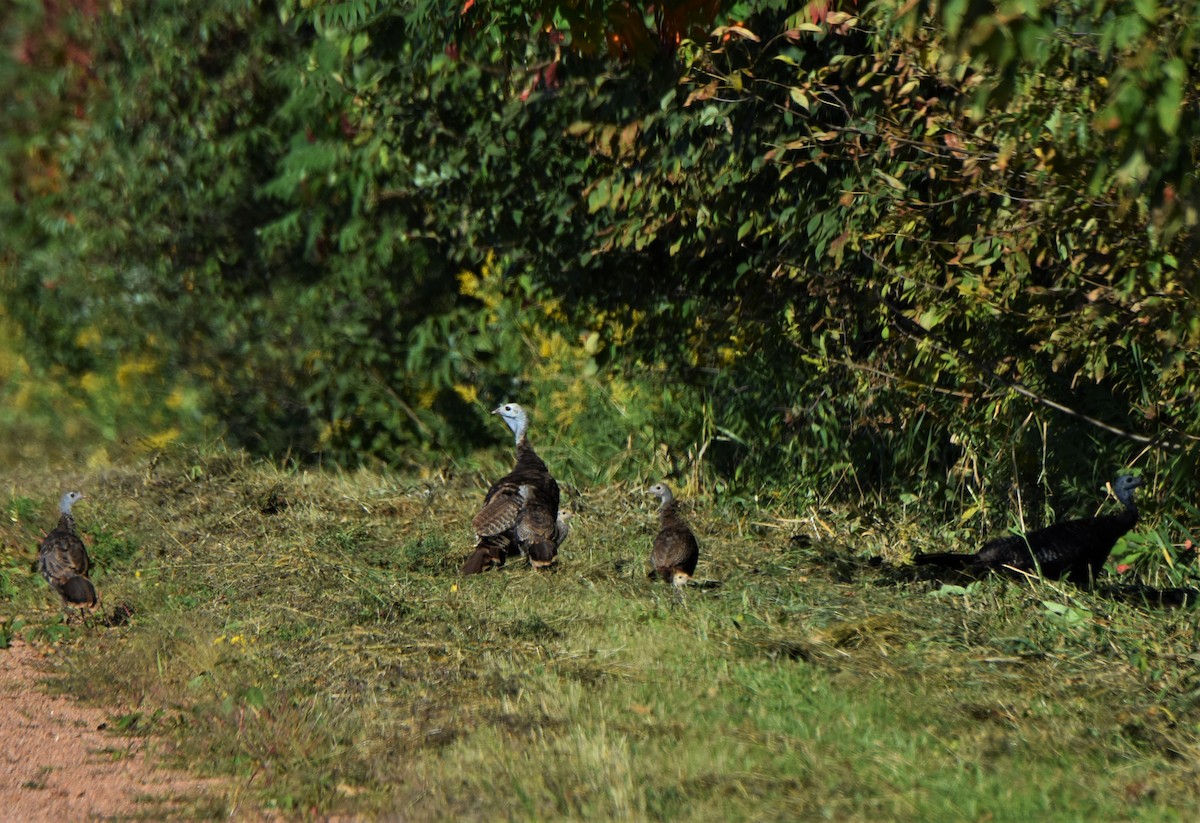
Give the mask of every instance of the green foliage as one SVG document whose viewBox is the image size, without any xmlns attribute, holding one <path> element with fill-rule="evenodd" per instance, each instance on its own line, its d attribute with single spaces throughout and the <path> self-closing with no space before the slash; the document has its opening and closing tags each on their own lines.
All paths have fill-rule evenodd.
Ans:
<svg viewBox="0 0 1200 823">
<path fill-rule="evenodd" d="M 0 622 L 0 649 L 8 649 L 14 636 L 24 628 L 24 621 L 18 618 L 10 621 L 7 620 Z"/>
<path fill-rule="evenodd" d="M 1176 181 L 1169 190 L 1128 184 L 1120 169 L 1096 164 L 1094 157 L 1118 155 L 1132 138 L 1091 128 L 1098 102 L 1087 79 L 1101 75 L 1112 58 L 1052 38 L 1037 40 L 1044 53 L 1013 61 L 1020 82 L 1004 100 L 973 94 L 984 81 L 931 26 L 905 29 L 878 3 L 858 18 L 837 11 L 818 21 L 763 12 L 690 53 L 690 70 L 677 91 L 618 123 L 583 121 L 567 131 L 595 144 L 588 205 L 598 253 L 579 262 L 598 269 L 616 258 L 642 283 L 663 284 L 661 314 L 681 316 L 667 346 L 688 340 L 722 379 L 707 390 L 723 427 L 750 443 L 781 443 L 785 463 L 757 462 L 750 476 L 801 464 L 819 486 L 883 490 L 907 483 L 1034 482 L 1043 474 L 1074 476 L 1127 461 L 1138 449 L 1109 436 L 1117 429 L 1134 445 L 1173 441 L 1162 458 L 1184 471 L 1195 462 L 1194 439 L 1182 386 L 1199 329 L 1191 312 L 1193 270 L 1183 252 L 1195 211 L 1181 199 L 1173 218 L 1162 205 L 1187 187 Z M 1091 11 L 1058 5 L 1058 24 Z M 1120 41 L 1126 58 L 1138 53 L 1142 41 Z M 733 338 L 733 355 L 721 364 L 714 356 Z M 1169 151 L 1139 136 L 1137 151 Z M 638 291 L 642 300 L 655 298 L 652 284 Z"/>
<path fill-rule="evenodd" d="M 27 206 L 3 232 L 17 253 L 4 261 L 8 338 L 28 347 L 30 372 L 48 379 L 105 381 L 138 357 L 172 380 L 150 397 L 188 399 L 137 424 L 155 432 L 194 430 L 215 417 L 235 441 L 264 452 L 348 464 L 403 461 L 425 448 L 462 456 L 496 437 L 481 411 L 506 398 L 529 403 L 559 460 L 579 477 L 711 472 L 722 490 L 749 499 L 761 490 L 787 500 L 909 498 L 949 516 L 997 526 L 1008 514 L 988 507 L 1011 486 L 1040 514 L 1087 497 L 1120 466 L 1140 461 L 1170 496 L 1194 486 L 1200 421 L 1194 414 L 1200 322 L 1194 309 L 1197 132 L 1195 62 L 1196 4 L 1023 2 L 1005 10 L 962 2 L 559 3 L 303 2 L 132 2 L 65 28 L 93 61 L 90 76 L 68 61 L 0 67 L 22 90 L 5 122 L 36 150 L 7 137 L 0 155 Z M 110 388 L 88 397 L 106 439 L 132 398 Z M 38 91 L 67 84 L 80 106 L 59 108 Z M 25 5 L 9 14 L 27 34 L 36 15 Z"/>
<path fill-rule="evenodd" d="M 6 44 L 0 69 L 15 91 L 0 117 L 0 175 L 15 197 L 0 200 L 0 224 L 7 253 L 0 260 L 0 288 L 6 296 L 0 308 L 0 421 L 11 443 L 3 458 L 15 462 L 37 452 L 50 456 L 66 451 L 78 459 L 104 464 L 113 450 L 160 448 L 186 431 L 194 435 L 207 425 L 196 384 L 175 369 L 174 333 L 179 330 L 148 322 L 155 315 L 148 294 L 138 293 L 137 283 L 147 278 L 146 261 L 134 251 L 131 258 L 118 257 L 106 243 L 125 244 L 111 188 L 122 183 L 104 172 L 117 170 L 111 162 L 101 167 L 97 181 L 87 174 L 88 121 L 82 114 L 101 92 L 91 70 L 93 55 L 87 50 L 93 26 L 86 10 L 72 14 L 59 5 L 20 3 L 2 11 Z M 110 272 L 118 266 L 125 280 L 114 284 Z M 89 190 L 78 183 L 102 183 Z"/>
<path fill-rule="evenodd" d="M 11 521 L 33 523 L 40 508 L 37 501 L 25 496 L 16 496 L 9 500 L 6 507 L 6 513 Z"/>
<path fill-rule="evenodd" d="M 1170 517 L 1167 525 L 1159 528 L 1143 527 L 1123 538 L 1113 550 L 1112 564 L 1123 573 L 1159 586 L 1178 587 L 1192 584 L 1200 575 L 1200 571 L 1197 567 L 1196 528 L 1193 524 L 1200 523 L 1200 511 L 1185 501 L 1180 507 L 1189 514 L 1186 523 Z"/>
<path fill-rule="evenodd" d="M 106 568 L 117 566 L 126 567 L 129 562 L 139 551 L 139 547 L 121 532 L 113 532 L 104 526 L 89 528 L 89 534 L 92 539 L 90 554 L 95 562 Z"/>
</svg>

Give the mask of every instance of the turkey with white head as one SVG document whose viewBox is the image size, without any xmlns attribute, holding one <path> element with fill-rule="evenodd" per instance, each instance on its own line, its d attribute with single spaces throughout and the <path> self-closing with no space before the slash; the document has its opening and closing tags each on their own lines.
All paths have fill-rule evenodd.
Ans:
<svg viewBox="0 0 1200 823">
<path fill-rule="evenodd" d="M 485 497 L 483 505 L 472 521 L 476 537 L 475 550 L 462 569 L 463 574 L 477 573 L 503 564 L 507 556 L 519 553 L 528 557 L 535 567 L 547 566 L 554 562 L 558 547 L 566 535 L 565 524 L 560 530 L 559 509 L 560 495 L 559 486 L 527 438 L 528 414 L 518 403 L 505 403 L 491 412 L 500 416 L 515 436 L 516 463 L 512 471 L 492 484 Z"/>
<path fill-rule="evenodd" d="M 60 517 L 57 525 L 43 540 L 39 549 L 37 562 L 38 570 L 61 599 L 65 609 L 73 606 L 81 608 L 95 606 L 98 601 L 96 591 L 88 576 L 91 564 L 84 544 L 77 532 L 72 507 L 84 497 L 81 492 L 71 491 L 62 496 L 59 507 Z"/>
</svg>

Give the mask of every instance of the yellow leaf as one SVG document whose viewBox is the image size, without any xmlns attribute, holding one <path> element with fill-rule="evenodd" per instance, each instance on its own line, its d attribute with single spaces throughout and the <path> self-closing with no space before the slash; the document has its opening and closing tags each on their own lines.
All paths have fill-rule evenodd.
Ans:
<svg viewBox="0 0 1200 823">
<path fill-rule="evenodd" d="M 147 450 L 153 451 L 162 449 L 175 440 L 180 436 L 180 429 L 173 427 L 145 438 L 142 442 L 143 447 Z"/>
<path fill-rule="evenodd" d="M 93 348 L 98 346 L 101 342 L 102 338 L 99 330 L 94 327 L 89 326 L 79 331 L 75 341 L 77 346 L 81 348 Z"/>
<path fill-rule="evenodd" d="M 476 402 L 478 398 L 478 394 L 477 387 L 473 385 L 461 384 L 455 384 L 453 387 L 454 391 L 462 398 L 465 403 L 472 404 Z"/>
<path fill-rule="evenodd" d="M 735 26 L 720 27 L 716 28 L 712 33 L 714 37 L 720 38 L 721 36 L 729 33 L 736 34 L 741 37 L 756 42 L 760 42 L 761 38 L 750 30 L 741 26 L 733 25 Z"/>
</svg>

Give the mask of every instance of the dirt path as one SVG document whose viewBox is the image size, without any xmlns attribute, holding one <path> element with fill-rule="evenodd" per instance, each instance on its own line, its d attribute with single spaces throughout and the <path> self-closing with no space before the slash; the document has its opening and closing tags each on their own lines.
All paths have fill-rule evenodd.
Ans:
<svg viewBox="0 0 1200 823">
<path fill-rule="evenodd" d="M 158 768 L 146 762 L 141 739 L 116 736 L 102 730 L 108 719 L 103 710 L 86 707 L 68 699 L 47 695 L 41 682 L 45 676 L 39 665 L 42 653 L 16 640 L 11 648 L 0 651 L 0 758 L 0 820 L 39 821 L 78 821 L 102 819 L 161 819 L 179 815 L 184 798 L 195 798 L 220 787 L 213 782 Z"/>
</svg>

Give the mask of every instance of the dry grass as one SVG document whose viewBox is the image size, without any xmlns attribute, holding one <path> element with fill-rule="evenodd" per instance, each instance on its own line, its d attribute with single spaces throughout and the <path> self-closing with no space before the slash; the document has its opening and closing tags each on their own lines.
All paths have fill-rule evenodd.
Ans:
<svg viewBox="0 0 1200 823">
<path fill-rule="evenodd" d="M 197 815 L 273 808 L 298 817 L 327 812 L 403 819 L 522 819 L 1153 820 L 1189 819 L 1200 798 L 1200 680 L 1194 611 L 1150 611 L 1057 586 L 988 580 L 958 590 L 869 569 L 865 556 L 897 547 L 906 528 L 931 543 L 947 535 L 833 512 L 734 515 L 701 499 L 689 512 L 704 549 L 699 575 L 721 581 L 720 588 L 688 591 L 684 600 L 645 580 L 643 566 L 654 524 L 653 501 L 632 488 L 610 486 L 571 495 L 577 515 L 558 570 L 540 575 L 519 566 L 464 580 L 455 573 L 470 546 L 469 522 L 489 472 L 419 478 L 384 474 L 284 471 L 231 454 L 177 453 L 156 463 L 70 477 L 90 498 L 77 511 L 82 528 L 93 535 L 104 618 L 66 628 L 44 585 L 28 571 L 39 529 L 50 523 L 62 482 L 40 473 L 9 477 L 9 516 L 0 528 L 7 586 L 6 627 L 19 617 L 32 642 L 66 641 L 60 685 L 101 703 L 139 707 L 114 723 L 153 736 L 162 755 L 200 773 L 232 776 L 229 792 Z"/>
</svg>

